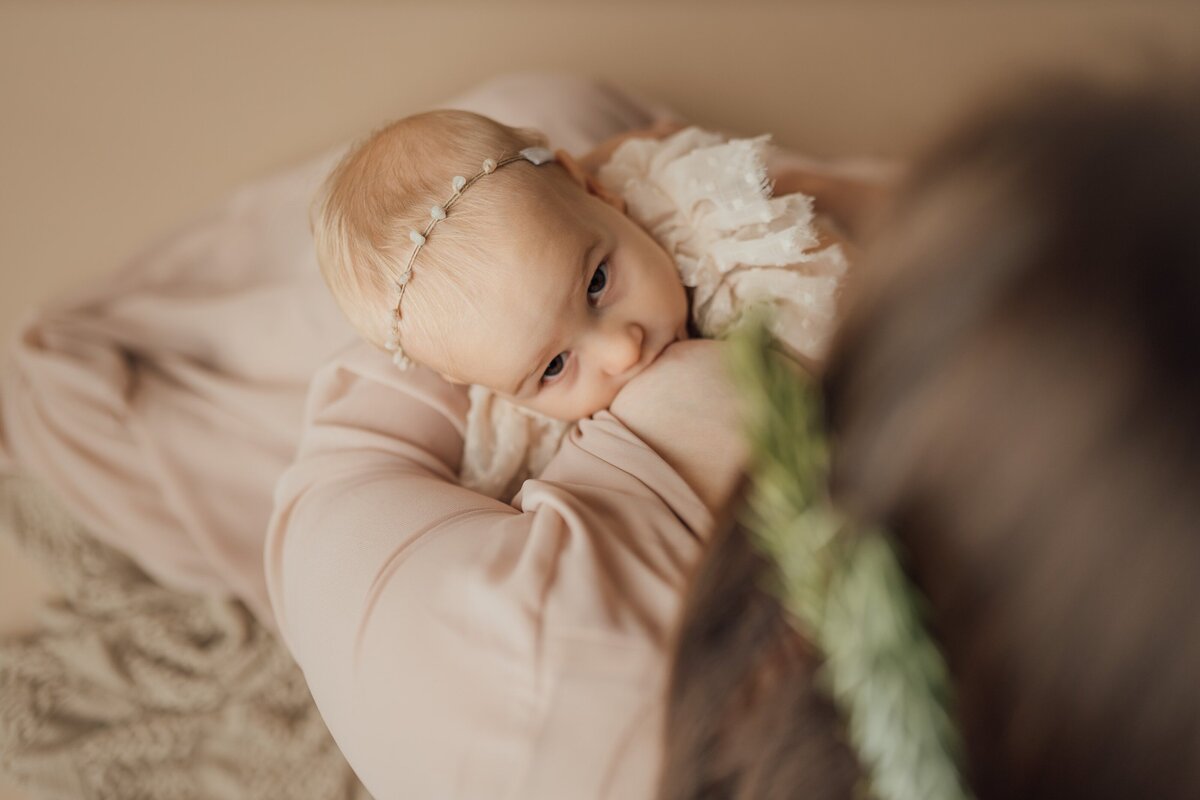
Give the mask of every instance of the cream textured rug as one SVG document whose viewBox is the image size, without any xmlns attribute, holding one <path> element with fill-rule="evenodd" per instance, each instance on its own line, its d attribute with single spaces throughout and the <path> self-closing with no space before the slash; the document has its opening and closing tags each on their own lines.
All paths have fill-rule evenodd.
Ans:
<svg viewBox="0 0 1200 800">
<path fill-rule="evenodd" d="M 179 800 L 223 798 L 368 798 L 331 738 L 312 701 L 300 671 L 282 645 L 239 601 L 179 594 L 154 583 L 132 561 L 91 537 L 41 484 L 24 477 L 0 476 L 0 536 L 8 536 L 32 559 L 44 565 L 63 596 L 45 607 L 42 629 L 32 635 L 0 640 L 0 769 L 34 797 Z"/>
</svg>

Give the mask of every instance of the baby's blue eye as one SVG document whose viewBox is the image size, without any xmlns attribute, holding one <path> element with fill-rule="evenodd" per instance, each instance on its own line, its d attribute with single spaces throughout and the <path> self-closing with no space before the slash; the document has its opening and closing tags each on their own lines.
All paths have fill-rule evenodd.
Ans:
<svg viewBox="0 0 1200 800">
<path fill-rule="evenodd" d="M 609 268 L 606 260 L 600 263 L 592 277 L 587 290 L 589 300 L 595 300 L 600 298 L 592 296 L 604 291 L 608 282 L 608 274 Z"/>
<path fill-rule="evenodd" d="M 554 357 L 544 372 L 542 378 L 545 379 L 555 377 L 562 372 L 565 365 L 565 359 L 564 354 L 560 353 Z"/>
</svg>

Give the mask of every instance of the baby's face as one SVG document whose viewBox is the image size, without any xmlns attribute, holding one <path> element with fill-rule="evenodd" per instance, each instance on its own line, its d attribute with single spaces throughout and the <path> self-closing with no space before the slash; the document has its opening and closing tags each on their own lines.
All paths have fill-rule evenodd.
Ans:
<svg viewBox="0 0 1200 800">
<path fill-rule="evenodd" d="M 559 419 L 578 420 L 608 407 L 621 387 L 657 358 L 668 344 L 687 337 L 687 298 L 673 259 L 640 225 L 608 204 L 573 184 L 568 199 L 549 192 L 547 196 L 523 198 L 506 205 L 501 212 L 504 235 L 496 238 L 494 263 L 481 272 L 480 304 L 454 324 L 451 362 L 442 374 L 452 380 L 483 385 L 520 405 Z"/>
</svg>

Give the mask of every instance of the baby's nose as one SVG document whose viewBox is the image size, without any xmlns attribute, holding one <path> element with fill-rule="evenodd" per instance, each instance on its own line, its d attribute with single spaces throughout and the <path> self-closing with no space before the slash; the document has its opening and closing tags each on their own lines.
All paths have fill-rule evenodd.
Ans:
<svg viewBox="0 0 1200 800">
<path fill-rule="evenodd" d="M 641 360 L 644 333 L 641 327 L 635 323 L 628 323 L 610 332 L 603 341 L 600 354 L 602 367 L 609 375 L 621 375 L 636 365 Z"/>
</svg>

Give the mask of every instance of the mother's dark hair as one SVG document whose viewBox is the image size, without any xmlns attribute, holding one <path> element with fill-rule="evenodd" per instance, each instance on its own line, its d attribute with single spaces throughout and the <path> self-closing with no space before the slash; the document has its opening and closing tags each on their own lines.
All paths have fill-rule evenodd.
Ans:
<svg viewBox="0 0 1200 800">
<path fill-rule="evenodd" d="M 863 266 L 822 384 L 833 449 L 833 495 L 852 516 L 884 523 L 898 539 L 911 577 L 928 598 L 932 631 L 943 648 L 954 681 L 969 783 L 979 798 L 1200 798 L 1200 392 L 1200 82 L 1159 76 L 1157 80 L 1116 86 L 1061 79 L 1019 93 L 961 127 L 920 161 L 900 190 Z M 733 522 L 720 531 L 692 586 L 674 667 L 662 798 L 850 798 L 861 773 L 831 706 L 811 683 L 818 659 L 759 585 L 764 563 Z"/>
</svg>

